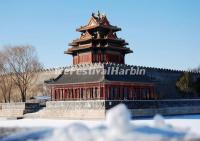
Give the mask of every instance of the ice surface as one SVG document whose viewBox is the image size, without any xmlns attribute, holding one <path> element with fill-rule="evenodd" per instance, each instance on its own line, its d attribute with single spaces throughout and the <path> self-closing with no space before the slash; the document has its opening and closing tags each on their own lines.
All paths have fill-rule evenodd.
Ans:
<svg viewBox="0 0 200 141">
<path fill-rule="evenodd" d="M 154 118 L 154 124 L 150 125 L 138 125 L 131 121 L 131 116 L 129 111 L 125 105 L 120 104 L 108 111 L 106 118 L 106 122 L 94 127 L 81 123 L 74 123 L 61 127 L 47 128 L 26 133 L 22 134 L 13 135 L 3 139 L 2 141 L 15 141 L 19 140 L 19 141 L 23 140 L 38 141 L 180 141 L 188 141 L 196 139 L 200 139 L 197 135 L 193 134 L 187 130 L 179 127 L 174 127 L 165 122 L 164 118 L 160 115 L 156 115 Z"/>
</svg>

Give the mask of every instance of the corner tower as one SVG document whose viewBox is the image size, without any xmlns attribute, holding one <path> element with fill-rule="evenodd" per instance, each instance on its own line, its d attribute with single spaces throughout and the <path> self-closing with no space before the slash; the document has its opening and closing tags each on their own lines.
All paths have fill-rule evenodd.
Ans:
<svg viewBox="0 0 200 141">
<path fill-rule="evenodd" d="M 77 39 L 72 41 L 73 42 L 69 44 L 70 48 L 66 51 L 65 50 L 65 54 L 69 54 L 73 56 L 73 64 L 83 64 L 103 62 L 110 62 L 114 63 L 123 64 L 125 63 L 125 55 L 134 52 L 129 48 L 125 46 L 129 44 L 123 39 L 119 38 L 118 39 L 116 32 L 121 31 L 121 28 L 120 28 L 116 26 L 112 26 L 109 22 L 106 16 L 98 12 L 98 14 L 96 14 L 92 13 L 92 17 L 90 19 L 88 24 L 77 29 L 75 30 L 81 32 L 81 36 Z"/>
</svg>

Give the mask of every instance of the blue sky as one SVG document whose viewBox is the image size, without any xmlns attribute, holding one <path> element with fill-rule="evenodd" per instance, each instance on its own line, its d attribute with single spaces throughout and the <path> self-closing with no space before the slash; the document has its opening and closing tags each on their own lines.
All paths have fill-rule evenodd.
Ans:
<svg viewBox="0 0 200 141">
<path fill-rule="evenodd" d="M 72 57 L 62 53 L 68 48 L 68 43 L 81 35 L 75 31 L 76 28 L 87 23 L 90 17 L 92 12 L 96 12 L 99 10 L 106 14 L 111 24 L 121 27 L 123 29 L 117 36 L 124 38 L 129 43 L 129 47 L 135 52 L 126 56 L 126 63 L 135 65 L 156 67 L 178 69 L 183 69 L 194 68 L 200 65 L 200 0 L 0 0 L 0 48 L 7 45 L 24 45 L 28 44 L 36 47 L 40 61 L 43 63 L 46 68 L 70 65 L 72 62 Z"/>
</svg>

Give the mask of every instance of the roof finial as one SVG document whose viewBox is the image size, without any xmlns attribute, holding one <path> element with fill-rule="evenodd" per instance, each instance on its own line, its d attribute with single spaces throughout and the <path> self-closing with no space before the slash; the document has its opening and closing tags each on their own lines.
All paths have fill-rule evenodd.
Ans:
<svg viewBox="0 0 200 141">
<path fill-rule="evenodd" d="M 98 11 L 98 16 L 99 20 L 101 15 L 99 9 Z"/>
<path fill-rule="evenodd" d="M 95 13 L 92 12 L 92 17 L 95 17 Z"/>
</svg>

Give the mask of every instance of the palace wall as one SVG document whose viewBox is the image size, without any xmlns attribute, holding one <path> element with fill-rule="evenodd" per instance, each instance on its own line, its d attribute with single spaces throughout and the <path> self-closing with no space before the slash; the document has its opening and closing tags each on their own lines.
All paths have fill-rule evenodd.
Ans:
<svg viewBox="0 0 200 141">
<path fill-rule="evenodd" d="M 33 78 L 33 81 L 31 86 L 27 93 L 27 99 L 29 99 L 34 96 L 38 96 L 47 95 L 51 96 L 48 94 L 50 94 L 44 83 L 44 81 L 55 78 L 62 72 L 64 68 L 62 67 L 63 68 L 59 67 L 61 68 L 44 69 L 37 72 L 36 72 L 37 74 L 35 78 Z M 18 88 L 17 87 L 13 87 L 12 89 L 11 98 L 11 102 L 20 102 L 21 100 L 20 92 Z M 1 97 L 1 92 L 0 95 L 0 102 L 4 102 L 3 99 L 3 97 Z"/>
<path fill-rule="evenodd" d="M 138 66 L 134 66 L 134 67 L 138 67 L 141 69 L 145 69 L 145 76 L 151 79 L 152 82 L 155 83 L 156 87 L 156 92 L 162 100 L 163 99 L 173 99 L 182 98 L 182 94 L 176 89 L 176 82 L 180 77 L 183 72 L 184 71 L 171 70 L 165 69 L 153 68 Z M 73 71 L 77 68 L 77 64 L 74 68 L 74 66 L 65 67 L 54 69 L 48 69 L 39 71 L 37 77 L 33 83 L 31 89 L 28 93 L 28 99 L 33 96 L 49 95 L 50 97 L 50 93 L 44 82 L 44 81 L 55 78 L 60 75 L 63 70 L 66 69 Z M 11 98 L 12 96 L 13 100 L 10 100 L 14 102 L 19 102 L 20 100 L 20 96 L 19 92 L 17 88 L 15 88 L 12 92 Z M 91 66 L 95 66 L 97 68 L 99 67 L 98 64 L 89 64 L 91 65 L 86 64 L 82 64 L 78 69 L 83 68 L 88 69 L 86 68 L 91 68 Z M 119 66 L 126 69 L 131 67 L 133 66 L 127 65 L 125 65 L 108 63 L 107 66 L 110 64 L 110 66 Z M 194 78 L 200 77 L 200 73 L 193 73 Z"/>
<path fill-rule="evenodd" d="M 144 70 L 144 75 L 139 74 L 139 78 L 137 74 L 133 76 L 109 76 L 109 80 L 110 78 L 115 81 L 119 81 L 119 79 L 124 80 L 128 82 L 136 82 L 143 83 L 147 82 L 154 83 L 155 85 L 155 94 L 156 92 L 160 99 L 176 99 L 183 98 L 183 94 L 176 88 L 176 83 L 177 81 L 184 72 L 185 71 L 179 70 L 173 70 L 160 68 L 156 68 L 140 66 L 129 65 L 117 64 L 110 63 L 106 64 L 107 69 L 109 67 L 118 67 L 126 70 L 127 69 L 131 70 L 130 69 L 132 68 L 142 70 Z M 192 72 L 190 72 L 192 76 L 192 77 L 195 81 L 197 78 L 200 78 L 200 73 Z M 192 95 L 188 94 L 188 99 L 189 98 L 200 98 L 198 97 L 194 97 L 194 95 L 191 97 L 189 97 L 190 96 Z M 136 79 L 133 78 L 135 77 Z"/>
<path fill-rule="evenodd" d="M 155 83 L 157 87 L 156 86 L 156 91 L 162 100 L 163 99 L 175 99 L 182 98 L 183 94 L 178 90 L 177 91 L 176 84 L 177 81 L 183 73 L 185 71 L 172 70 L 164 69 L 150 68 L 146 68 L 146 75 L 150 77 Z M 193 79 L 197 79 L 200 75 L 199 73 L 193 73 L 191 72 Z M 190 94 L 187 95 L 190 96 Z M 195 98 L 194 95 L 193 98 Z"/>
<path fill-rule="evenodd" d="M 110 63 L 105 66 L 107 67 L 117 67 L 125 69 L 129 69 L 134 68 L 141 70 L 145 70 L 145 74 L 143 75 L 149 80 L 147 81 L 151 81 L 151 83 L 154 83 L 156 87 L 156 91 L 155 91 L 160 97 L 158 98 L 165 99 L 175 99 L 182 98 L 183 94 L 178 91 L 176 87 L 176 83 L 177 81 L 184 72 L 185 71 L 179 70 L 175 70 L 159 68 L 146 67 L 142 66 L 127 65 L 119 64 L 114 64 Z M 125 80 L 131 82 L 133 81 L 134 83 L 134 76 L 127 76 L 127 78 L 125 78 L 126 76 L 119 77 L 115 76 L 116 77 L 115 80 L 120 79 L 127 79 Z M 192 77 L 195 81 L 197 78 L 200 78 L 200 73 L 198 73 L 190 72 L 192 76 Z M 138 77 L 138 82 L 143 83 L 147 80 L 143 79 L 145 77 Z M 139 80 L 141 78 L 144 80 Z M 200 97 L 195 97 L 198 98 Z M 137 78 L 137 75 L 136 76 Z M 189 94 L 188 95 L 189 97 Z"/>
<path fill-rule="evenodd" d="M 32 90 L 33 90 L 30 94 L 30 95 L 35 96 L 48 95 L 50 94 L 44 83 L 44 81 L 56 78 L 57 77 L 61 74 L 64 69 L 64 67 L 60 67 L 60 68 L 47 69 L 39 71 L 38 73 L 37 71 L 38 75 L 36 79 L 35 77 L 36 81 L 33 82 L 32 87 L 33 85 Z"/>
</svg>

